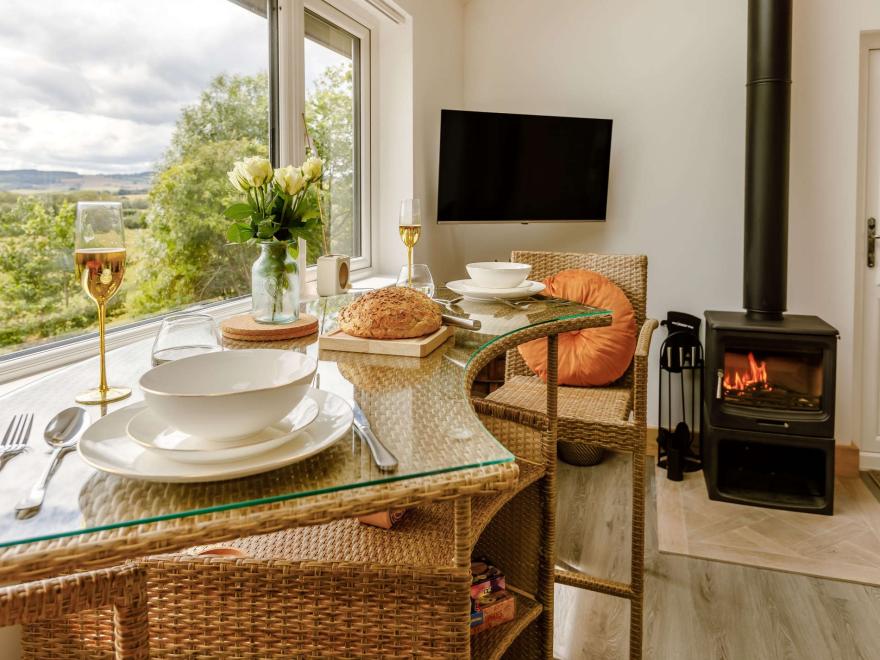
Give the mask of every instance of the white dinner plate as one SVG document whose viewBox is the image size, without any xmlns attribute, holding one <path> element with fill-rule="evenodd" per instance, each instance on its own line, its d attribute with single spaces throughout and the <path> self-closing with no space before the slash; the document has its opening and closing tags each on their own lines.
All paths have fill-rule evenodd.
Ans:
<svg viewBox="0 0 880 660">
<path fill-rule="evenodd" d="M 317 390 L 311 389 L 303 400 L 283 419 L 257 433 L 243 439 L 237 444 L 201 438 L 174 429 L 162 420 L 148 407 L 135 414 L 129 421 L 126 428 L 127 435 L 134 441 L 150 450 L 173 460 L 190 463 L 216 463 L 239 459 L 249 455 L 268 451 L 283 444 L 312 423 L 321 411 L 315 394 Z"/>
<path fill-rule="evenodd" d="M 127 436 L 126 427 L 133 416 L 146 408 L 146 404 L 141 402 L 127 406 L 103 417 L 89 427 L 78 444 L 78 453 L 85 462 L 97 470 L 125 477 L 149 481 L 184 483 L 228 480 L 274 470 L 305 459 L 331 446 L 350 429 L 353 418 L 352 408 L 343 398 L 328 392 L 315 391 L 314 396 L 320 407 L 319 415 L 311 425 L 280 446 L 265 452 L 222 463 L 210 464 L 185 463 L 169 459 L 140 445 Z"/>
<path fill-rule="evenodd" d="M 525 298 L 540 293 L 546 288 L 543 283 L 527 280 L 520 286 L 508 289 L 492 289 L 478 286 L 470 279 L 463 279 L 446 283 L 447 288 L 469 300 L 490 301 L 495 298 L 508 299 L 514 299 Z"/>
</svg>

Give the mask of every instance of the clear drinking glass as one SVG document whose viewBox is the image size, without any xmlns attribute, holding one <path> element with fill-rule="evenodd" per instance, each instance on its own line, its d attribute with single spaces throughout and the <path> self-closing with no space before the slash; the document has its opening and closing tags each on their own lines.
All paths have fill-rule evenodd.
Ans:
<svg viewBox="0 0 880 660">
<path fill-rule="evenodd" d="M 404 199 L 401 203 L 399 219 L 399 233 L 402 241 L 407 249 L 407 283 L 410 284 L 413 274 L 413 249 L 419 239 L 421 230 L 421 220 L 420 199 Z"/>
<path fill-rule="evenodd" d="M 433 297 L 435 292 L 435 285 L 430 271 L 427 265 L 423 264 L 415 264 L 411 266 L 402 266 L 397 280 L 397 286 L 407 286 L 421 291 L 430 297 Z"/>
<path fill-rule="evenodd" d="M 217 325 L 213 317 L 205 314 L 189 313 L 167 315 L 163 320 L 153 345 L 151 353 L 152 365 L 155 366 L 178 359 L 195 355 L 223 350 L 221 336 Z"/>
<path fill-rule="evenodd" d="M 74 260 L 76 276 L 86 294 L 96 303 L 98 310 L 100 374 L 98 387 L 81 393 L 76 398 L 76 402 L 84 404 L 103 404 L 123 399 L 131 394 L 131 388 L 108 386 L 106 376 L 105 345 L 106 304 L 117 292 L 124 278 L 126 255 L 121 202 L 78 202 L 75 229 L 75 245 Z"/>
</svg>

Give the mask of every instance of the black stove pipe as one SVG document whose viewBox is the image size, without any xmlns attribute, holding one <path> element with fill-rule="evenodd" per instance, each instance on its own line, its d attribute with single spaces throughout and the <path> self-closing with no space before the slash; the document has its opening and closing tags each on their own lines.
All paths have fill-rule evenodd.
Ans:
<svg viewBox="0 0 880 660">
<path fill-rule="evenodd" d="M 792 0 L 749 0 L 748 11 L 746 153 L 745 178 L 744 305 L 749 317 L 758 320 L 780 320 L 786 308 L 788 220 Z"/>
</svg>

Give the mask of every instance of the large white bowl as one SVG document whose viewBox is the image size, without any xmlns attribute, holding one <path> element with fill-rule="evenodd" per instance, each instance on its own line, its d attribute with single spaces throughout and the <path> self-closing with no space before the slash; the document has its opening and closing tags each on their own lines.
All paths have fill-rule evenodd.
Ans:
<svg viewBox="0 0 880 660">
<path fill-rule="evenodd" d="M 212 440 L 235 439 L 257 432 L 284 417 L 307 393 L 318 364 L 315 360 L 297 352 L 269 349 L 249 349 L 217 352 L 184 358 L 155 367 L 141 377 L 139 384 L 151 410 L 169 424 L 182 432 Z"/>
<path fill-rule="evenodd" d="M 478 286 L 493 289 L 501 289 L 517 287 L 526 279 L 531 271 L 531 265 L 527 264 L 504 262 L 479 262 L 467 264 L 467 271 L 471 278 Z"/>
</svg>

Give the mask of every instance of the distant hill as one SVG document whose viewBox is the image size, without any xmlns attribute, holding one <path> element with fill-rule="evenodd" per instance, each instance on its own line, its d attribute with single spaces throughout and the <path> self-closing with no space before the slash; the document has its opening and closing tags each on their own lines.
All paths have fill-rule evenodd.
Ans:
<svg viewBox="0 0 880 660">
<path fill-rule="evenodd" d="M 47 171 L 28 169 L 20 170 L 0 170 L 0 191 L 33 193 L 40 192 L 91 190 L 128 194 L 144 193 L 150 189 L 153 172 L 141 172 L 121 174 L 99 174 L 91 175 L 68 171 Z"/>
</svg>

